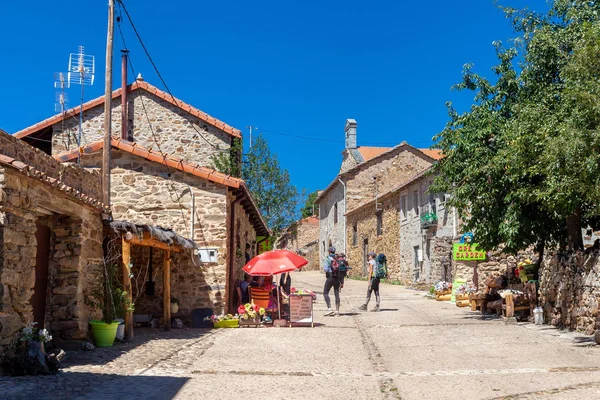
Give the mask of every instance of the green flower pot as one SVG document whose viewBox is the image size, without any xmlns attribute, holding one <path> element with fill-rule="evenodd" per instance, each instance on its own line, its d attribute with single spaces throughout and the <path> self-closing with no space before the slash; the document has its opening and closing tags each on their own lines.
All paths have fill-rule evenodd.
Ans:
<svg viewBox="0 0 600 400">
<path fill-rule="evenodd" d="M 98 347 L 111 347 L 114 342 L 119 322 L 117 321 L 108 324 L 102 321 L 92 320 L 90 323 L 92 327 L 92 333 L 95 342 Z"/>
</svg>

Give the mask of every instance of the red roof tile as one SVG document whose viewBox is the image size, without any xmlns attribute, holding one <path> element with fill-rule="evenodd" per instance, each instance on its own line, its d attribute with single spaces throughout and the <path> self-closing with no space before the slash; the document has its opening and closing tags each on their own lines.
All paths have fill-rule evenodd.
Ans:
<svg viewBox="0 0 600 400">
<path fill-rule="evenodd" d="M 239 188 L 243 180 L 219 172 L 213 169 L 193 165 L 180 159 L 174 158 L 168 155 L 163 156 L 161 153 L 149 150 L 132 142 L 127 141 L 123 139 L 111 138 L 111 144 L 113 147 L 141 157 L 153 162 L 161 164 L 222 185 L 234 188 Z M 62 162 L 68 162 L 78 158 L 78 148 L 71 151 L 55 155 L 54 158 Z M 98 151 L 103 148 L 103 141 L 97 141 L 81 148 L 82 154 L 90 154 Z"/>
<path fill-rule="evenodd" d="M 128 86 L 128 92 L 132 92 L 139 89 L 143 89 L 169 103 L 210 124 L 234 137 L 241 138 L 241 131 L 240 131 L 178 99 L 173 97 L 167 93 L 144 81 L 136 81 Z M 15 133 L 14 136 L 18 138 L 23 138 L 59 122 L 63 120 L 63 114 L 56 115 Z M 83 104 L 83 110 L 86 111 L 97 106 L 104 104 L 104 95 Z M 80 105 L 65 112 L 64 119 L 78 115 L 80 111 Z M 121 88 L 112 92 L 112 100 L 121 96 Z"/>
<path fill-rule="evenodd" d="M 366 161 L 367 161 L 376 157 L 392 149 L 393 148 L 387 147 L 376 147 L 360 146 L 357 148 L 360 153 L 364 159 Z"/>
<path fill-rule="evenodd" d="M 439 160 L 442 158 L 442 154 L 441 150 L 433 149 L 418 149 L 422 152 L 432 158 Z"/>
<path fill-rule="evenodd" d="M 60 180 L 52 177 L 30 165 L 24 163 L 6 155 L 0 154 L 0 165 L 8 166 L 16 169 L 28 176 L 50 185 L 54 188 L 80 201 L 104 212 L 108 212 L 110 208 L 101 202 L 83 193 L 78 190 L 66 185 Z"/>
</svg>

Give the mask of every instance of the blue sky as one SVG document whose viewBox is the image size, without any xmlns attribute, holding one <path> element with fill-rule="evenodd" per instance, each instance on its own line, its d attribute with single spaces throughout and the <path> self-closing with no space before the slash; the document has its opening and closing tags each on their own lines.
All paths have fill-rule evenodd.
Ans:
<svg viewBox="0 0 600 400">
<path fill-rule="evenodd" d="M 312 191 L 326 187 L 338 172 L 343 148 L 345 118 L 358 120 L 358 145 L 392 146 L 404 140 L 418 147 L 430 147 L 432 137 L 443 128 L 447 120 L 445 102 L 451 100 L 461 109 L 469 106 L 470 97 L 450 91 L 450 87 L 460 79 L 462 67 L 466 62 L 475 63 L 475 71 L 488 76 L 495 59 L 492 41 L 514 37 L 511 26 L 491 0 L 468 0 L 415 2 L 387 1 L 238 1 L 190 1 L 126 0 L 126 5 L 162 75 L 175 96 L 245 132 L 247 145 L 247 125 L 259 127 L 297 186 Z M 5 2 L 0 17 L 0 72 L 3 94 L 0 98 L 0 128 L 12 133 L 54 114 L 55 95 L 53 73 L 67 70 L 68 54 L 84 44 L 88 53 L 96 56 L 97 74 L 95 85 L 87 90 L 86 100 L 102 95 L 104 86 L 104 59 L 106 39 L 106 0 L 84 1 L 64 0 L 60 2 L 34 0 L 26 2 Z M 141 72 L 148 82 L 163 88 L 125 20 L 122 26 L 136 72 Z M 544 0 L 505 0 L 504 4 L 518 7 L 545 8 Z M 121 40 L 116 30 L 114 88 L 119 85 Z M 69 91 L 71 107 L 79 104 L 77 88 Z M 320 139 L 308 140 L 281 135 L 274 132 Z"/>
</svg>

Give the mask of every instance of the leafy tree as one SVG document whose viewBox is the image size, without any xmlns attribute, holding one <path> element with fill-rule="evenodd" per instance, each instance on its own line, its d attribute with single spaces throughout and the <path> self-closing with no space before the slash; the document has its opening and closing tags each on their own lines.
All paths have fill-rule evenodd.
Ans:
<svg viewBox="0 0 600 400">
<path fill-rule="evenodd" d="M 263 217 L 272 231 L 276 235 L 293 222 L 298 219 L 298 210 L 302 194 L 297 189 L 291 182 L 289 172 L 280 166 L 277 156 L 271 153 L 266 140 L 261 134 L 254 141 L 253 146 L 246 155 L 241 172 L 241 176 L 245 181 Z M 213 158 L 213 167 L 221 172 L 235 175 L 230 172 L 235 170 L 231 168 L 236 165 L 235 158 L 238 153 L 236 149 L 229 154 L 225 153 Z"/>
<path fill-rule="evenodd" d="M 304 206 L 302 209 L 302 218 L 306 218 L 314 215 L 314 207 L 315 201 L 317 197 L 317 191 L 313 192 L 308 195 Z"/>
<path fill-rule="evenodd" d="M 213 167 L 218 171 L 235 177 L 241 177 L 241 169 L 242 144 L 241 140 L 236 138 L 233 142 L 232 146 L 227 150 L 212 156 L 211 159 Z"/>
<path fill-rule="evenodd" d="M 475 91 L 474 103 L 469 111 L 459 115 L 449 104 L 450 120 L 445 129 L 434 138 L 445 156 L 437 166 L 439 174 L 431 190 L 452 192 L 451 204 L 457 207 L 465 223 L 465 230 L 475 230 L 479 242 L 490 249 L 504 244 L 509 252 L 535 244 L 541 252 L 546 244 L 558 244 L 575 249 L 582 247 L 581 226 L 594 221 L 599 213 L 600 145 L 598 130 L 600 123 L 600 68 L 600 6 L 593 2 L 555 0 L 546 16 L 527 11 L 504 8 L 506 14 L 521 35 L 513 47 L 506 49 L 496 42 L 496 51 L 500 62 L 493 70 L 496 76 L 495 84 L 472 72 L 471 65 L 465 68 L 462 81 L 454 89 Z M 523 60 L 517 69 L 512 63 L 515 59 Z"/>
</svg>

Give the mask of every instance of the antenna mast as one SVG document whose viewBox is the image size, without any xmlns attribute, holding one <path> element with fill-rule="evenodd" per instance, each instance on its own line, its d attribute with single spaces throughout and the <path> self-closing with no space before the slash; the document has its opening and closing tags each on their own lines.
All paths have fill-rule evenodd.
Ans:
<svg viewBox="0 0 600 400">
<path fill-rule="evenodd" d="M 68 151 L 70 148 L 70 138 L 71 140 L 70 131 L 67 135 L 65 143 L 64 132 L 65 114 L 67 107 L 68 101 L 68 97 L 64 89 L 69 88 L 68 80 L 65 73 L 61 72 L 54 74 L 55 81 L 53 86 L 57 89 L 56 95 L 55 112 L 59 112 L 62 116 L 61 125 L 61 133 L 63 136 L 63 143 Z"/>
<path fill-rule="evenodd" d="M 81 96 L 79 122 L 79 126 L 77 142 L 78 148 L 78 166 L 81 160 L 80 161 L 82 134 L 83 106 L 84 98 L 84 87 L 87 85 L 91 86 L 94 82 L 95 64 L 94 56 L 84 54 L 84 46 L 79 46 L 78 53 L 71 53 L 69 59 L 69 64 L 67 77 L 68 85 L 75 84 L 81 85 Z"/>
</svg>

